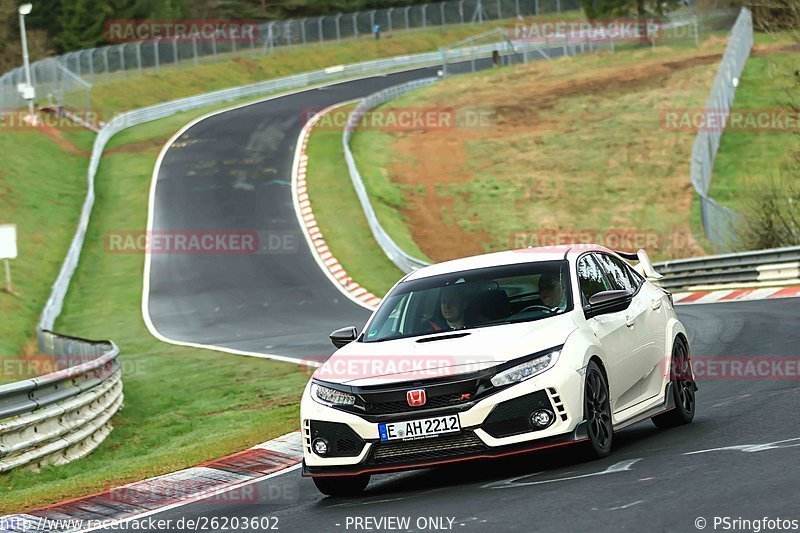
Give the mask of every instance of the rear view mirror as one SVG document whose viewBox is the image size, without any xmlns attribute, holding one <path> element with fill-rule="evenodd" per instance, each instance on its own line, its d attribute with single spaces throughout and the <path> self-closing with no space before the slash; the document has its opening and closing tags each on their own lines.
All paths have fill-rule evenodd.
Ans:
<svg viewBox="0 0 800 533">
<path fill-rule="evenodd" d="M 349 326 L 334 331 L 329 336 L 330 340 L 336 348 L 340 348 L 356 340 L 358 334 L 356 326 Z"/>
</svg>

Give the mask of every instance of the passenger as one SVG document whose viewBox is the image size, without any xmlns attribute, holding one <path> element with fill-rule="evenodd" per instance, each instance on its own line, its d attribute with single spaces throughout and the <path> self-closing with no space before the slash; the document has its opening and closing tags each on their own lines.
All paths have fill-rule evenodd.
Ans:
<svg viewBox="0 0 800 533">
<path fill-rule="evenodd" d="M 563 310 L 566 308 L 566 294 L 561 283 L 559 274 L 551 274 L 547 273 L 540 276 L 538 283 L 539 293 L 539 298 L 545 306 L 555 309 L 556 308 Z"/>
</svg>

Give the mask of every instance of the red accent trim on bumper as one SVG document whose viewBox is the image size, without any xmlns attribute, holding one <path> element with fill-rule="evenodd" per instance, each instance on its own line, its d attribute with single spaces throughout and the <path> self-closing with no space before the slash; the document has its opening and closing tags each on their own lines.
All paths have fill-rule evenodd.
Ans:
<svg viewBox="0 0 800 533">
<path fill-rule="evenodd" d="M 307 467 L 304 462 L 302 477 L 333 477 L 352 476 L 369 473 L 369 474 L 387 472 L 418 469 L 451 463 L 482 459 L 491 459 L 525 453 L 583 442 L 589 439 L 583 438 L 581 439 L 542 445 L 529 448 L 519 449 L 495 454 L 483 452 L 478 454 L 465 456 L 422 463 L 380 466 L 374 466 L 358 469 L 359 465 L 349 465 L 341 467 L 330 467 L 333 468 L 347 468 L 351 467 L 354 469 L 344 472 L 316 473 L 311 473 L 307 471 Z"/>
</svg>

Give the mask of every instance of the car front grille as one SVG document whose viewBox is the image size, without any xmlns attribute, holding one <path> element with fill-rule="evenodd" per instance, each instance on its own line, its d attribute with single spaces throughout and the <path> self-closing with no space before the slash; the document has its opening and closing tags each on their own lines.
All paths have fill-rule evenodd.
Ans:
<svg viewBox="0 0 800 533">
<path fill-rule="evenodd" d="M 381 464 L 442 458 L 443 457 L 454 457 L 486 449 L 486 445 L 469 429 L 456 435 L 444 436 L 417 440 L 396 442 L 378 442 L 373 445 L 372 458 L 374 463 Z"/>
<path fill-rule="evenodd" d="M 417 412 L 426 410 L 453 406 L 465 403 L 469 401 L 468 399 L 462 399 L 462 393 L 450 394 L 435 397 L 428 397 L 425 405 L 421 407 L 411 407 L 406 400 L 377 403 L 370 403 L 366 404 L 366 409 L 367 413 L 372 415 L 383 414 L 391 414 L 407 412 Z"/>
</svg>

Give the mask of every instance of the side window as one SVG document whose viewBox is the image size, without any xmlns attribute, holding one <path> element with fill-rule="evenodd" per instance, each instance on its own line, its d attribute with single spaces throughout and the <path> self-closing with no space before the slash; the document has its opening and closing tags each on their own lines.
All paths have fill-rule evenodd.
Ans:
<svg viewBox="0 0 800 533">
<path fill-rule="evenodd" d="M 580 258 L 577 269 L 580 289 L 583 297 L 583 304 L 588 303 L 588 299 L 596 293 L 611 289 L 601 269 L 595 260 L 593 255 L 587 254 Z"/>
<path fill-rule="evenodd" d="M 630 292 L 635 292 L 639 285 L 636 281 L 628 265 L 618 258 L 607 254 L 597 254 L 597 257 L 614 289 L 617 290 L 626 290 Z"/>
</svg>

